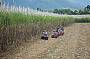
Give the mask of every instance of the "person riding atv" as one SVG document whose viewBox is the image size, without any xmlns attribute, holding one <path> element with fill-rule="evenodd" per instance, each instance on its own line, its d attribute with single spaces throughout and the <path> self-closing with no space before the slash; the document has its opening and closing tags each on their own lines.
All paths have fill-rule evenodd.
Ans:
<svg viewBox="0 0 90 59">
<path fill-rule="evenodd" d="M 64 28 L 65 27 L 61 26 L 60 30 L 61 32 L 62 37 L 64 34 Z"/>
<path fill-rule="evenodd" d="M 59 27 L 61 28 L 56 28 L 58 29 L 54 30 L 51 36 L 52 38 L 56 38 L 60 36 L 63 36 L 64 34 L 64 28 L 63 27 Z"/>
<path fill-rule="evenodd" d="M 48 33 L 45 29 L 42 34 L 41 39 L 48 40 Z"/>
<path fill-rule="evenodd" d="M 58 36 L 58 32 L 55 30 L 53 30 L 53 32 L 51 36 L 51 38 L 57 38 Z"/>
<path fill-rule="evenodd" d="M 58 34 L 59 36 L 63 36 L 64 34 L 64 28 L 62 27 L 61 26 L 58 30 Z"/>
</svg>

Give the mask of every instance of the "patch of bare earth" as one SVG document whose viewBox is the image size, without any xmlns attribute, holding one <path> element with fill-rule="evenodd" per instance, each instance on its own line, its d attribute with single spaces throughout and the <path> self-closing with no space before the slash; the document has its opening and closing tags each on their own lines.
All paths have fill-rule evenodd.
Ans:
<svg viewBox="0 0 90 59">
<path fill-rule="evenodd" d="M 42 40 L 35 42 L 31 45 L 32 44 L 23 45 L 25 46 L 20 47 L 20 51 L 19 49 L 18 52 L 12 55 L 3 56 L 3 58 L 1 59 L 90 59 L 90 23 L 86 24 L 88 23 L 77 23 L 75 24 L 74 24 L 70 26 L 65 28 L 65 35 L 56 39 L 49 38 L 49 39 L 48 41 Z"/>
</svg>

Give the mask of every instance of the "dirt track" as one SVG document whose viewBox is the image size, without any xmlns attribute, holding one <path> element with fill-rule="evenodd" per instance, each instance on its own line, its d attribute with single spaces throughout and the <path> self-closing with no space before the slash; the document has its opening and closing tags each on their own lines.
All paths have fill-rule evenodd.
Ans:
<svg viewBox="0 0 90 59">
<path fill-rule="evenodd" d="M 24 46 L 22 46 L 18 52 L 19 53 L 17 53 L 13 55 L 8 55 L 8 57 L 3 56 L 5 57 L 1 59 L 90 59 L 90 22 L 89 24 L 85 23 L 79 24 L 81 23 L 77 23 L 75 24 L 74 24 L 70 26 L 65 28 L 65 35 L 62 37 L 60 37 L 56 39 L 49 38 L 49 39 L 48 41 L 42 40 L 35 42 L 31 45 L 32 44 L 28 44 Z"/>
</svg>

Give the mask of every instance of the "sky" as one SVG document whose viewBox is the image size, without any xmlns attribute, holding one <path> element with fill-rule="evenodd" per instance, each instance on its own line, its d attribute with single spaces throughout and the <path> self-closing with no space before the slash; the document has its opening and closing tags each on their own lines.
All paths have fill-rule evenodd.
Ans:
<svg viewBox="0 0 90 59">
<path fill-rule="evenodd" d="M 90 0 L 14 0 L 14 5 L 18 6 L 21 5 L 19 6 L 29 7 L 33 9 L 39 8 L 44 9 L 54 9 L 59 8 L 60 9 L 65 8 L 78 9 L 84 8 L 85 6 L 90 5 Z M 11 5 L 13 5 L 13 0 L 5 0 L 6 4 L 9 3 Z"/>
</svg>

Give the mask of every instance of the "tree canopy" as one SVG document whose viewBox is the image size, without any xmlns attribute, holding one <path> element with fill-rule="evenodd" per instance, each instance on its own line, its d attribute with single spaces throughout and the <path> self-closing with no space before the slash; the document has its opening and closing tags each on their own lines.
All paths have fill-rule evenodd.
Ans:
<svg viewBox="0 0 90 59">
<path fill-rule="evenodd" d="M 75 15 L 81 15 L 86 14 L 90 14 L 90 5 L 88 5 L 82 9 L 75 10 L 69 9 L 54 9 L 52 12 L 57 14 L 62 14 Z M 38 8 L 36 9 L 39 11 L 45 11 L 45 10 Z M 51 12 L 50 10 L 49 11 Z"/>
</svg>

